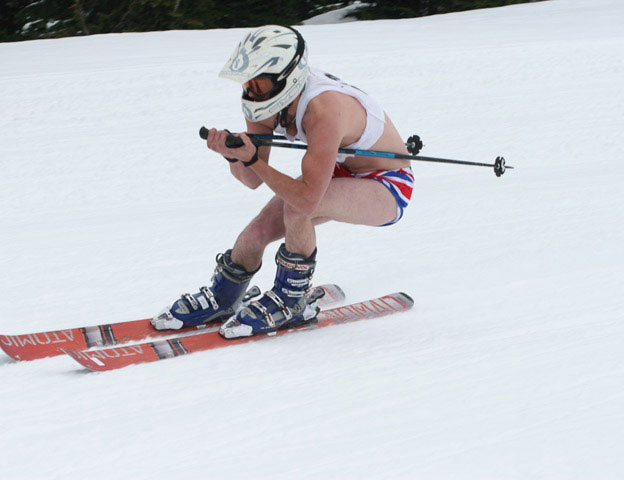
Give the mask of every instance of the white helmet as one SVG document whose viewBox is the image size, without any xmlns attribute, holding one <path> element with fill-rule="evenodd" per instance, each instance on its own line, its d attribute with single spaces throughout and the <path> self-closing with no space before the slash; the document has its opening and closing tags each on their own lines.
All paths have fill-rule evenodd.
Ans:
<svg viewBox="0 0 624 480">
<path fill-rule="evenodd" d="M 244 40 L 240 43 L 218 76 L 230 79 L 243 84 L 254 78 L 261 76 L 272 78 L 273 86 L 268 99 L 254 100 L 244 91 L 242 98 L 242 107 L 245 117 L 252 122 L 256 122 L 266 119 L 288 107 L 303 89 L 308 75 L 307 48 L 303 38 L 294 28 L 274 25 L 266 25 L 248 34 Z"/>
</svg>

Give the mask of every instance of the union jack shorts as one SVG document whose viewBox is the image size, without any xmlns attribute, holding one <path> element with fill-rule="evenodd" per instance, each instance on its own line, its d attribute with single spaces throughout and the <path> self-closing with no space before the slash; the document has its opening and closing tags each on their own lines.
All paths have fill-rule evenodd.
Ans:
<svg viewBox="0 0 624 480">
<path fill-rule="evenodd" d="M 350 171 L 341 164 L 336 163 L 334 171 L 333 178 L 342 178 L 347 177 L 372 179 L 378 181 L 388 189 L 395 199 L 397 203 L 397 216 L 393 221 L 380 226 L 388 226 L 396 223 L 402 218 L 405 209 L 410 201 L 414 185 L 414 178 L 411 167 L 385 171 L 381 170 L 361 173 L 354 173 Z"/>
</svg>

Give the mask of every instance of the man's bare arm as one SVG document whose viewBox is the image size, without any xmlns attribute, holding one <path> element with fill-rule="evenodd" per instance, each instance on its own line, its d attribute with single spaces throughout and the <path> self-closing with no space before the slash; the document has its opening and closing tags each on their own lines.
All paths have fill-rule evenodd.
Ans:
<svg viewBox="0 0 624 480">
<path fill-rule="evenodd" d="M 251 169 L 246 167 L 240 162 L 230 163 L 230 170 L 234 177 L 249 188 L 254 189 L 258 188 L 263 182 L 261 178 Z M 263 122 L 251 122 L 246 119 L 247 129 L 247 133 L 262 134 L 272 134 L 273 130 L 271 127 Z M 258 160 L 268 164 L 270 153 L 270 147 L 258 147 Z"/>
<path fill-rule="evenodd" d="M 255 147 L 249 143 L 238 149 L 228 149 L 225 145 L 225 139 L 229 133 L 222 130 L 211 129 L 208 131 L 207 142 L 208 148 L 228 158 L 237 158 L 251 152 L 251 157 L 255 151 Z M 250 169 L 245 167 L 241 162 L 231 162 L 230 167 L 231 174 L 249 188 L 255 189 L 263 183 L 261 179 Z M 247 128 L 249 133 L 255 133 L 270 134 L 274 132 L 268 124 L 247 122 Z M 259 160 L 265 163 L 268 163 L 270 152 L 270 147 L 259 147 L 258 152 Z"/>
<path fill-rule="evenodd" d="M 346 120 L 341 118 L 338 106 L 327 99 L 318 96 L 318 101 L 312 101 L 308 107 L 303 123 L 308 141 L 308 149 L 302 160 L 302 178 L 298 181 L 274 169 L 267 164 L 258 162 L 250 167 L 276 194 L 291 206 L 305 214 L 311 214 L 316 210 L 327 189 L 331 179 L 336 159 L 336 155 L 342 139 L 345 128 L 341 123 Z"/>
</svg>

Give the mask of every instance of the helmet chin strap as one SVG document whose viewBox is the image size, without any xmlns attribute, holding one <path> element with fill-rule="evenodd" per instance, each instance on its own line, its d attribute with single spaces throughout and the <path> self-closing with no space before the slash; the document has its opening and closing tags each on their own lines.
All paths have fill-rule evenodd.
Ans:
<svg viewBox="0 0 624 480">
<path fill-rule="evenodd" d="M 274 124 L 274 130 L 278 125 L 285 129 L 295 121 L 296 117 L 296 111 L 295 115 L 291 121 L 288 121 L 287 116 L 288 116 L 288 112 L 291 106 L 300 98 L 301 94 L 297 95 L 293 101 L 279 112 L 276 116 Z M 305 91 L 305 85 L 304 88 Z"/>
<path fill-rule="evenodd" d="M 288 111 L 292 103 L 288 105 L 278 113 L 275 119 L 274 128 L 276 128 L 279 124 L 282 128 L 286 128 L 294 121 L 294 117 L 289 123 L 287 119 Z"/>
</svg>

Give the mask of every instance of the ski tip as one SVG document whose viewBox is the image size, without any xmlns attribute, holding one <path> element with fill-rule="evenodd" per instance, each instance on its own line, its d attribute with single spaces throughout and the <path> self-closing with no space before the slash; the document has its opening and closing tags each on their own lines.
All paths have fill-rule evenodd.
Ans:
<svg viewBox="0 0 624 480">
<path fill-rule="evenodd" d="M 65 354 L 90 371 L 102 371 L 104 366 L 103 362 L 98 362 L 102 364 L 98 366 L 98 363 L 93 361 L 93 358 L 89 357 L 85 352 L 71 349 L 62 349 L 63 353 Z"/>
<path fill-rule="evenodd" d="M 322 284 L 324 285 L 319 285 L 315 288 L 320 288 L 325 291 L 325 294 L 334 302 L 341 302 L 347 297 L 341 287 L 336 284 Z"/>
<path fill-rule="evenodd" d="M 0 350 L 8 357 L 12 360 L 16 361 L 17 362 L 21 362 L 22 360 L 21 356 L 17 353 L 13 352 L 12 350 L 8 348 L 4 348 L 4 347 L 1 343 L 0 346 Z"/>
<path fill-rule="evenodd" d="M 410 308 L 414 305 L 414 301 L 412 297 L 409 295 L 403 292 L 398 292 L 396 295 L 400 296 L 405 302 L 408 306 Z"/>
<path fill-rule="evenodd" d="M 340 286 L 336 284 L 332 284 L 332 286 L 335 290 L 339 297 L 343 299 L 346 298 L 346 295 L 343 290 Z"/>
<path fill-rule="evenodd" d="M 3 335 L 0 335 L 0 347 L 1 351 L 14 361 L 20 362 L 25 360 L 20 353 L 20 349 L 16 348 L 17 347 L 12 348 L 8 345 L 11 345 L 11 342 L 9 338 Z"/>
</svg>

